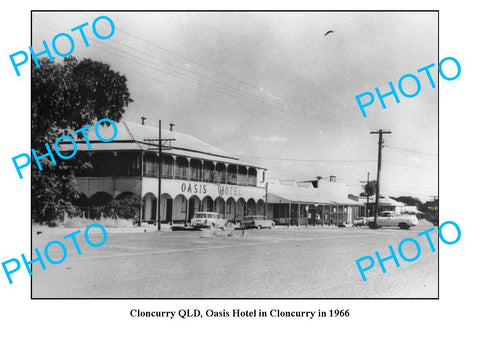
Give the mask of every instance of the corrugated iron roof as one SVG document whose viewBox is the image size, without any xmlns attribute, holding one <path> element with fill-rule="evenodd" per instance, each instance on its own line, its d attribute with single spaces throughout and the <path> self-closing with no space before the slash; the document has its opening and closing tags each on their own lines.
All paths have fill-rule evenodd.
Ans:
<svg viewBox="0 0 480 340">
<path fill-rule="evenodd" d="M 158 144 L 158 142 L 152 141 L 146 141 L 146 139 L 158 139 L 158 128 L 131 122 L 123 121 L 116 123 L 117 129 L 117 135 L 114 141 L 107 143 L 103 142 L 97 137 L 93 126 L 87 130 L 87 135 L 93 151 L 112 151 L 147 150 L 154 151 L 155 147 L 148 144 Z M 264 169 L 260 166 L 244 162 L 237 157 L 207 143 L 206 143 L 195 137 L 184 133 L 162 129 L 162 139 L 175 139 L 171 143 L 171 149 L 163 151 L 168 154 L 190 157 L 217 162 L 223 162 L 254 167 Z M 105 125 L 98 128 L 98 131 L 101 136 L 108 139 L 112 134 L 112 128 Z M 76 139 L 79 152 L 89 150 L 84 140 Z M 72 146 L 70 142 L 62 141 L 60 144 L 60 150 L 71 150 Z"/>
<path fill-rule="evenodd" d="M 268 194 L 268 203 L 297 203 L 320 204 L 332 205 L 333 204 L 355 206 L 363 206 L 363 204 L 350 199 L 348 197 L 345 184 L 331 182 L 321 183 L 320 188 L 316 188 L 310 183 L 300 183 L 293 181 L 285 181 L 280 180 L 276 181 L 269 181 Z"/>
</svg>

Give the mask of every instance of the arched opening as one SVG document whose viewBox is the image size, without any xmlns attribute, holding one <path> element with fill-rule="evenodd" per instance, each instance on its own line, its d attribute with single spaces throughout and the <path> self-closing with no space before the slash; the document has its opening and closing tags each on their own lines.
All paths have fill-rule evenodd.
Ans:
<svg viewBox="0 0 480 340">
<path fill-rule="evenodd" d="M 113 197 L 109 194 L 105 192 L 98 192 L 94 194 L 93 194 L 90 199 L 90 205 L 93 206 L 104 206 L 108 204 L 112 201 Z"/>
<path fill-rule="evenodd" d="M 160 220 L 164 223 L 172 223 L 173 221 L 173 201 L 172 197 L 168 194 L 165 193 L 161 195 Z"/>
<path fill-rule="evenodd" d="M 236 218 L 236 204 L 235 200 L 231 197 L 229 198 L 228 198 L 226 202 L 225 213 L 225 219 L 227 219 L 229 221 L 234 221 Z"/>
<path fill-rule="evenodd" d="M 229 164 L 227 168 L 227 184 L 231 184 L 236 185 L 237 183 L 237 166 L 232 164 Z"/>
<path fill-rule="evenodd" d="M 157 201 L 157 199 L 154 194 L 149 192 L 143 198 L 143 202 L 142 217 L 142 221 L 149 222 L 151 223 L 156 221 Z"/>
<path fill-rule="evenodd" d="M 180 194 L 178 195 L 177 195 L 173 201 L 173 216 L 172 218 L 174 222 L 182 222 L 186 220 L 187 212 L 187 199 L 184 195 Z"/>
<path fill-rule="evenodd" d="M 255 200 L 251 199 L 250 198 L 247 202 L 247 215 L 255 215 L 256 213 L 256 205 Z"/>
<path fill-rule="evenodd" d="M 236 215 L 235 219 L 238 221 L 243 220 L 247 213 L 247 205 L 244 199 L 242 198 L 240 198 L 236 203 Z"/>
<path fill-rule="evenodd" d="M 226 182 L 226 167 L 224 163 L 217 163 L 216 166 L 215 171 L 214 182 L 216 183 L 225 184 Z"/>
<path fill-rule="evenodd" d="M 105 211 L 109 216 L 117 218 L 132 219 L 137 222 L 139 222 L 140 216 L 140 211 L 142 203 L 141 198 L 132 192 L 122 192 L 115 197 L 110 206 L 108 211 Z"/>
<path fill-rule="evenodd" d="M 90 201 L 90 208 L 88 214 L 90 218 L 97 218 L 104 217 L 106 213 L 107 215 L 111 213 L 111 209 L 107 206 L 113 201 L 113 197 L 109 194 L 105 192 L 97 192 L 91 196 Z"/>
<path fill-rule="evenodd" d="M 81 210 L 81 216 L 84 218 L 90 218 L 91 213 L 90 210 L 91 203 L 89 198 L 84 194 L 80 192 L 80 196 L 74 201 L 74 205 L 79 209 Z"/>
<path fill-rule="evenodd" d="M 220 215 L 223 219 L 225 216 L 225 201 L 222 197 L 218 197 L 215 201 L 215 211 L 220 214 Z"/>
<path fill-rule="evenodd" d="M 127 199 L 137 196 L 134 193 L 130 192 L 123 192 L 119 194 L 114 198 L 118 201 Z"/>
<path fill-rule="evenodd" d="M 202 211 L 206 211 L 213 212 L 214 210 L 214 204 L 213 200 L 210 196 L 206 196 L 202 201 L 202 205 L 201 209 Z"/>
<path fill-rule="evenodd" d="M 189 198 L 188 207 L 188 219 L 187 217 L 188 222 L 190 222 L 196 212 L 200 211 L 201 207 L 201 201 L 199 197 L 194 195 L 195 196 L 193 196 Z"/>
<path fill-rule="evenodd" d="M 256 206 L 256 215 L 266 215 L 265 206 L 265 205 L 264 201 L 260 199 L 257 203 Z"/>
</svg>

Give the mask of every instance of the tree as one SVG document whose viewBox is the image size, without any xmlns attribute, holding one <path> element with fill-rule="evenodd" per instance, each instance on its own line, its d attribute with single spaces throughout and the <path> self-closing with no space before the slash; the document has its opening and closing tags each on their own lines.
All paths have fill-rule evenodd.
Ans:
<svg viewBox="0 0 480 340">
<path fill-rule="evenodd" d="M 52 146 L 58 137 L 68 134 L 72 131 L 83 127 L 103 118 L 108 118 L 117 122 L 122 118 L 126 106 L 133 101 L 128 90 L 126 77 L 112 70 L 107 64 L 89 59 L 84 59 L 79 62 L 75 57 L 68 57 L 61 63 L 56 62 L 51 63 L 48 58 L 39 59 L 40 69 L 32 63 L 32 80 L 31 89 L 32 111 L 32 148 L 36 150 L 39 155 L 46 152 L 45 142 Z M 70 211 L 74 208 L 72 203 L 79 197 L 78 187 L 74 179 L 75 172 L 89 168 L 90 164 L 81 162 L 77 156 L 64 162 L 57 159 L 57 165 L 53 165 L 48 157 L 40 160 L 43 170 L 32 169 L 32 218 L 39 222 L 47 222 L 58 218 L 64 210 Z"/>
<path fill-rule="evenodd" d="M 419 199 L 414 197 L 408 196 L 400 196 L 398 197 L 391 197 L 395 200 L 404 203 L 408 206 L 416 206 L 418 209 L 422 203 Z"/>
<path fill-rule="evenodd" d="M 94 207 L 95 214 L 99 217 L 102 212 L 106 217 L 117 218 L 131 219 L 135 221 L 139 220 L 139 209 L 142 204 L 141 197 L 133 194 L 119 199 L 114 199 L 107 204 L 106 205 Z"/>
<path fill-rule="evenodd" d="M 370 197 L 371 196 L 375 195 L 377 192 L 377 181 L 373 180 L 371 181 L 370 181 L 365 185 L 364 192 L 364 196 Z"/>
<path fill-rule="evenodd" d="M 420 205 L 420 209 L 425 215 L 425 219 L 437 226 L 439 225 L 439 203 L 438 199 L 435 200 L 426 202 Z"/>
</svg>

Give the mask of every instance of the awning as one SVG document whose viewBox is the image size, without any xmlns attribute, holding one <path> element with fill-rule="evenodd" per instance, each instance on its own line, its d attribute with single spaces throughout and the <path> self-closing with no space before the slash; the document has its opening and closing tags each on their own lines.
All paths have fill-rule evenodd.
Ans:
<svg viewBox="0 0 480 340">
<path fill-rule="evenodd" d="M 348 198 L 344 198 L 346 199 L 342 199 L 338 200 L 336 199 L 331 203 L 338 205 L 356 206 L 364 206 L 364 204 Z"/>
<path fill-rule="evenodd" d="M 286 204 L 290 203 L 299 204 L 297 203 L 304 204 L 333 205 L 359 206 L 363 206 L 364 204 L 346 198 L 342 200 L 338 200 L 334 201 L 315 195 L 310 195 L 294 193 L 274 193 L 268 192 L 268 203 L 281 203 Z"/>
</svg>

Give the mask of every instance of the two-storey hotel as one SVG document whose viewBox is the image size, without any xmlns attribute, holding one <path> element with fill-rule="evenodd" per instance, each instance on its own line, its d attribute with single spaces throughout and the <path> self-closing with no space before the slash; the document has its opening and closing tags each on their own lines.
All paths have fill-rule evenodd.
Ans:
<svg viewBox="0 0 480 340">
<path fill-rule="evenodd" d="M 160 217 L 162 222 L 188 222 L 196 211 L 218 211 L 226 220 L 237 220 L 248 214 L 264 214 L 266 194 L 265 169 L 242 161 L 238 158 L 200 140 L 190 135 L 162 128 L 162 138 L 171 140 L 170 149 L 162 151 L 162 172 Z M 93 168 L 75 176 L 83 197 L 78 203 L 82 206 L 101 206 L 114 199 L 118 199 L 134 194 L 142 198 L 143 202 L 140 215 L 143 221 L 156 221 L 158 217 L 157 212 L 159 161 L 158 149 L 151 145 L 153 140 L 158 137 L 158 127 L 123 121 L 117 124 L 118 132 L 116 138 L 110 143 L 102 143 L 93 132 L 87 133 L 91 146 L 90 151 L 84 141 L 78 139 L 78 156 L 91 162 Z M 71 145 L 63 144 L 62 149 L 67 150 Z"/>
</svg>

